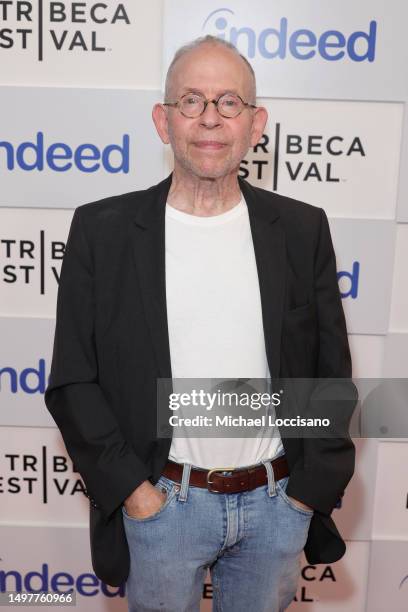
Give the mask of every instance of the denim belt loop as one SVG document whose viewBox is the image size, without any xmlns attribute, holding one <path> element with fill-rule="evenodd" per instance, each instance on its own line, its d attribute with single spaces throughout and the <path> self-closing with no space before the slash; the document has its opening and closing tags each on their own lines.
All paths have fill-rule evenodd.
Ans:
<svg viewBox="0 0 408 612">
<path fill-rule="evenodd" d="M 183 466 L 183 470 L 180 493 L 178 499 L 180 501 L 186 501 L 189 486 L 190 474 L 192 465 L 189 463 L 184 463 Z"/>
<path fill-rule="evenodd" d="M 271 463 L 272 459 L 266 459 L 268 460 L 263 460 L 261 461 L 265 468 L 267 472 L 268 484 L 268 495 L 271 497 L 276 495 L 276 491 L 274 474 L 273 469 Z"/>
</svg>

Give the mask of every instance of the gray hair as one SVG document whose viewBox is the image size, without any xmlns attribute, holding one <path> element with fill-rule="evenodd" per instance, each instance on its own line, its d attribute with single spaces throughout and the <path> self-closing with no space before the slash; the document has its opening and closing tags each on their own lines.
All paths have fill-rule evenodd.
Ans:
<svg viewBox="0 0 408 612">
<path fill-rule="evenodd" d="M 242 59 L 245 63 L 250 73 L 252 82 L 251 89 L 251 97 L 253 98 L 250 102 L 256 104 L 256 79 L 254 71 L 251 65 L 248 61 L 246 57 L 242 55 L 232 43 L 211 35 L 206 35 L 195 39 L 192 41 L 180 47 L 176 52 L 168 69 L 165 82 L 165 100 L 168 101 L 169 99 L 171 84 L 171 80 L 174 67 L 178 59 L 190 51 L 206 43 L 217 44 L 232 50 L 236 56 Z"/>
</svg>

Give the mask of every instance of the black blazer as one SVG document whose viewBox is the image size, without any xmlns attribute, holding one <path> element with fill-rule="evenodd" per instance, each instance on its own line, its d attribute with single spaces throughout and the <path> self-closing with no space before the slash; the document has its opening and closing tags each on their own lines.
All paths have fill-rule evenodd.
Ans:
<svg viewBox="0 0 408 612">
<path fill-rule="evenodd" d="M 97 576 L 107 584 L 118 585 L 126 580 L 129 572 L 129 552 L 125 535 L 121 507 L 124 500 L 145 478 L 157 483 L 167 459 L 171 438 L 158 438 L 156 432 L 156 377 L 171 378 L 171 369 L 165 294 L 165 205 L 172 178 L 171 173 L 166 179 L 148 189 L 110 197 L 77 207 L 73 216 L 61 270 L 57 302 L 56 323 L 50 378 L 45 394 L 46 405 L 61 432 L 67 451 L 83 480 L 90 502 L 90 539 L 93 568 Z M 327 218 L 323 209 L 253 186 L 239 176 L 239 185 L 247 202 L 259 278 L 266 351 L 272 380 L 282 377 L 351 377 L 351 362 L 344 315 L 337 281 L 336 264 Z M 342 438 L 301 439 L 282 438 L 290 472 L 286 493 L 315 508 L 304 551 L 309 563 L 330 563 L 342 557 L 346 547 L 330 515 L 354 472 L 355 446 L 348 435 Z M 355 388 L 351 381 L 347 399 L 339 403 L 348 424 L 357 400 Z"/>
</svg>

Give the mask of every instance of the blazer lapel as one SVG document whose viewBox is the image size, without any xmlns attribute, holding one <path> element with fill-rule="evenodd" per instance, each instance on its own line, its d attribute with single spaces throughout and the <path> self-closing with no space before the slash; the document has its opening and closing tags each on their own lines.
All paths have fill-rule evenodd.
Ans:
<svg viewBox="0 0 408 612">
<path fill-rule="evenodd" d="M 172 172 L 166 179 L 148 191 L 145 202 L 139 206 L 133 220 L 133 254 L 138 276 L 147 320 L 153 343 L 160 374 L 164 378 L 172 378 L 167 315 L 165 276 L 165 206 L 172 179 Z M 270 197 L 263 199 L 254 187 L 242 178 L 238 177 L 240 187 L 247 204 L 253 241 L 259 281 L 266 352 L 271 378 L 279 378 L 280 360 L 281 330 L 285 291 L 286 267 L 285 236 L 279 220 L 279 213 Z"/>
<path fill-rule="evenodd" d="M 146 316 L 152 339 L 160 376 L 159 377 L 172 379 L 167 313 L 165 277 L 165 208 L 167 197 L 171 184 L 172 173 L 166 179 L 148 191 L 146 199 L 139 207 L 133 221 L 133 253 Z"/>
<path fill-rule="evenodd" d="M 282 320 L 285 294 L 286 276 L 286 254 L 285 235 L 280 222 L 279 213 L 273 202 L 273 194 L 268 194 L 268 198 L 263 198 L 256 189 L 243 179 L 238 177 L 241 190 L 247 203 L 259 280 L 266 351 L 271 378 L 275 379 L 279 378 L 280 366 L 280 356 Z"/>
</svg>

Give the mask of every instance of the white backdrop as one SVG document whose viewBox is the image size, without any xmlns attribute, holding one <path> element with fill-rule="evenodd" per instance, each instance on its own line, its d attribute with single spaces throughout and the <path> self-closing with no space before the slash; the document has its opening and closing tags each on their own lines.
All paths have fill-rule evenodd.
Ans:
<svg viewBox="0 0 408 612">
<path fill-rule="evenodd" d="M 86 202 L 150 186 L 165 177 L 172 168 L 171 151 L 160 142 L 150 116 L 152 104 L 161 98 L 166 68 L 177 47 L 208 32 L 232 40 L 251 62 L 257 74 L 259 102 L 268 108 L 269 120 L 262 140 L 243 160 L 240 173 L 253 184 L 323 207 L 329 216 L 349 334 L 354 377 L 407 377 L 408 365 L 408 123 L 406 108 L 408 93 L 406 29 L 408 6 L 403 0 L 362 0 L 357 4 L 349 0 L 274 0 L 245 1 L 192 3 L 186 0 L 63 1 L 35 0 L 25 3 L 28 11 L 19 12 L 17 0 L 0 7 L 0 349 L 0 592 L 47 583 L 51 591 L 72 583 L 78 587 L 78 611 L 125 611 L 124 590 L 103 586 L 92 572 L 88 539 L 88 501 L 82 493 L 82 484 L 42 399 L 50 368 L 58 278 L 66 239 L 74 208 Z M 304 559 L 297 597 L 289 609 L 305 612 L 384 612 L 406 612 L 408 601 L 408 487 L 407 483 L 408 443 L 397 439 L 357 439 L 356 472 L 334 517 L 347 543 L 346 557 L 333 565 L 308 566 Z M 202 610 L 210 610 L 211 587 L 209 576 L 203 592 Z"/>
</svg>

